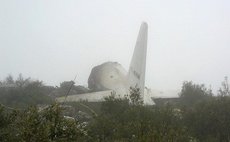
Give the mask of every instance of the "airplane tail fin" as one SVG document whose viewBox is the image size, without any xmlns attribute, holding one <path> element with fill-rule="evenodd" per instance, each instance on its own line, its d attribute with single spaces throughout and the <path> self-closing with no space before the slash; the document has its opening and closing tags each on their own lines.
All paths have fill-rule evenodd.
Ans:
<svg viewBox="0 0 230 142">
<path fill-rule="evenodd" d="M 147 23 L 143 22 L 140 28 L 138 37 L 136 43 L 130 66 L 128 74 L 128 79 L 131 86 L 132 87 L 136 87 L 140 88 L 140 90 L 142 97 L 144 97 L 145 79 L 146 62 L 147 44 L 148 27 Z"/>
</svg>

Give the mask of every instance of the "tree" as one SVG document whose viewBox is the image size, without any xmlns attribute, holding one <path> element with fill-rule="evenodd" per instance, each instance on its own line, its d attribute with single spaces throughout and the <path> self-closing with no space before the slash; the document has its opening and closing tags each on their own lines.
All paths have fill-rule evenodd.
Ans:
<svg viewBox="0 0 230 142">
<path fill-rule="evenodd" d="M 141 92 L 140 93 L 140 88 L 134 87 L 136 88 L 130 87 L 130 96 L 129 97 L 132 105 L 143 105 L 143 99 L 140 94 Z"/>
<path fill-rule="evenodd" d="M 24 86 L 31 84 L 29 83 L 34 82 L 30 80 L 32 79 L 28 78 L 24 79 L 21 73 L 20 73 L 16 81 L 15 82 L 16 86 L 19 87 L 26 87 Z"/>
<path fill-rule="evenodd" d="M 218 95 L 221 96 L 230 96 L 230 89 L 228 81 L 228 77 L 225 77 L 224 81 L 222 83 L 222 88 L 219 89 L 219 91 Z"/>
<path fill-rule="evenodd" d="M 15 81 L 14 80 L 12 75 L 8 75 L 5 79 L 4 83 L 7 84 L 14 84 Z"/>
<path fill-rule="evenodd" d="M 213 95 L 211 89 L 208 90 L 202 83 L 202 85 L 194 84 L 193 82 L 189 81 L 191 82 L 187 82 L 187 81 L 183 83 L 182 89 L 179 95 L 181 99 L 183 105 L 191 106 L 192 105 L 200 101 L 205 100 L 209 98 Z"/>
<path fill-rule="evenodd" d="M 6 80 L 9 80 L 3 82 L 12 82 L 15 84 L 7 84 L 12 86 L 8 87 L 10 86 L 4 86 L 0 88 L 0 103 L 4 104 L 11 107 L 17 107 L 21 108 L 23 107 L 25 108 L 31 105 L 44 104 L 49 104 L 53 101 L 52 100 L 48 95 L 47 89 L 46 88 L 41 81 L 37 80 L 31 80 L 30 78 L 24 79 L 22 75 L 20 74 L 15 82 L 12 76 L 8 76 Z"/>
</svg>

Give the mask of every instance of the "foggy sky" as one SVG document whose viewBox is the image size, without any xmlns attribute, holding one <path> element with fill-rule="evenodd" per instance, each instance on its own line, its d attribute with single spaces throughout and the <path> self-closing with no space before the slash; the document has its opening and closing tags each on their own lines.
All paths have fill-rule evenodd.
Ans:
<svg viewBox="0 0 230 142">
<path fill-rule="evenodd" d="M 225 76 L 230 76 L 230 0 L 224 0 L 138 0 L 90 0 L 0 0 L 0 80 L 4 79 L 9 73 L 16 78 L 20 72 L 26 77 L 42 80 L 48 85 L 58 85 L 62 81 L 72 80 L 76 74 L 77 76 L 76 84 L 87 84 L 88 77 L 93 66 L 100 64 L 106 61 L 118 61 L 127 71 L 131 59 L 140 25 L 145 20 L 148 24 L 149 28 L 146 76 L 146 86 L 158 89 L 180 89 L 183 81 L 187 80 L 191 80 L 197 83 L 203 83 L 207 86 L 211 85 L 214 90 L 218 89 Z"/>
</svg>

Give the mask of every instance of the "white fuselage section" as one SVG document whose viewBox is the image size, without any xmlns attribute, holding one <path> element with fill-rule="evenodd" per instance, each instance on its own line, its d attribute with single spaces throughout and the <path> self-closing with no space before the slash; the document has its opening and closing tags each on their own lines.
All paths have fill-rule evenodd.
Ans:
<svg viewBox="0 0 230 142">
<path fill-rule="evenodd" d="M 135 47 L 132 59 L 130 65 L 129 70 L 127 73 L 124 69 L 119 63 L 115 62 L 107 62 L 97 66 L 93 68 L 89 77 L 88 82 L 88 88 L 94 91 L 93 93 L 73 95 L 67 97 L 66 101 L 88 100 L 89 101 L 103 101 L 105 96 L 109 96 L 110 95 L 112 91 L 114 91 L 121 97 L 130 93 L 129 92 L 130 87 L 136 87 L 140 89 L 140 95 L 144 102 L 144 104 L 154 104 L 154 103 L 151 98 L 151 96 L 147 90 L 145 94 L 145 78 L 146 62 L 147 46 L 147 42 L 148 28 L 147 23 L 142 23 L 138 36 Z M 66 98 L 62 97 L 61 98 L 57 98 L 57 100 L 62 101 Z"/>
</svg>

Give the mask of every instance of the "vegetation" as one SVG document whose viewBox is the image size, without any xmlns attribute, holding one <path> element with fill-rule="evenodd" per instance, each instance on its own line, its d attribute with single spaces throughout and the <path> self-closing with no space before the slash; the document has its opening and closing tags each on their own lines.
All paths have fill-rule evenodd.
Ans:
<svg viewBox="0 0 230 142">
<path fill-rule="evenodd" d="M 187 81 L 183 83 L 182 89 L 179 95 L 180 95 L 181 103 L 183 105 L 190 106 L 194 105 L 194 104 L 199 102 L 204 101 L 211 98 L 213 96 L 212 91 L 213 90 L 207 89 L 203 84 L 201 85 L 195 84 L 194 85 L 192 81 L 188 82 Z"/>
<path fill-rule="evenodd" d="M 34 107 L 30 107 L 27 109 L 22 111 L 18 111 L 6 112 L 3 107 L 1 107 L 0 116 L 1 121 L 0 130 L 0 141 L 5 142 L 18 141 L 35 142 L 64 141 L 80 141 L 85 136 L 85 132 L 80 123 L 79 123 L 73 119 L 66 119 L 62 114 L 61 107 L 56 103 L 43 110 L 39 110 L 38 108 Z"/>
<path fill-rule="evenodd" d="M 58 142 L 64 141 L 107 142 L 157 142 L 230 142 L 230 99 L 228 79 L 226 77 L 219 91 L 218 95 L 214 95 L 210 89 L 208 89 L 203 85 L 195 84 L 192 82 L 184 82 L 180 94 L 178 103 L 166 103 L 163 105 L 145 106 L 140 95 L 140 90 L 137 88 L 130 88 L 130 94 L 122 98 L 113 93 L 102 102 L 98 108 L 96 113 L 85 107 L 86 102 L 76 104 L 72 103 L 71 106 L 78 108 L 71 117 L 67 117 L 67 108 L 63 105 L 57 103 L 53 103 L 41 109 L 40 107 L 34 106 L 38 101 L 30 106 L 25 109 L 15 110 L 4 106 L 0 106 L 0 141 L 26 141 L 24 142 L 39 141 L 49 142 L 53 141 Z M 38 96 L 43 95 L 39 83 L 35 86 L 31 81 L 28 83 L 18 83 L 17 87 L 22 89 L 24 93 Z M 16 81 L 9 77 L 7 82 L 15 83 Z M 96 104 L 91 104 L 90 107 L 96 106 Z M 79 111 L 80 107 L 84 112 Z"/>
<path fill-rule="evenodd" d="M 144 106 L 139 96 L 139 89 L 132 88 L 130 92 L 132 93 L 124 99 L 120 98 L 117 98 L 113 95 L 107 98 L 105 102 L 102 105 L 102 112 L 89 126 L 89 135 L 93 137 L 95 141 L 131 141 L 129 142 L 138 141 L 144 141 L 142 142 L 151 141 L 189 141 L 190 137 L 188 136 L 186 128 L 182 125 L 181 120 L 181 116 L 176 113 L 172 106 L 167 105 L 160 108 L 156 106 Z"/>
<path fill-rule="evenodd" d="M 74 81 L 65 81 L 60 83 L 60 87 L 56 86 L 55 92 L 54 90 L 50 95 L 50 97 L 55 97 L 53 98 L 58 97 L 65 96 L 66 94 L 71 95 L 82 94 L 91 92 L 92 91 L 87 88 L 83 86 L 79 85 L 76 86 Z"/>
<path fill-rule="evenodd" d="M 42 82 L 37 80 L 33 80 L 29 78 L 24 79 L 21 74 L 20 74 L 16 80 L 15 81 L 11 75 L 10 75 L 3 81 L 0 84 L 0 103 L 11 107 L 24 108 L 25 108 L 31 105 L 44 104 L 50 104 L 52 103 L 52 99 L 47 95 L 50 92 L 54 89 L 53 87 L 45 86 Z"/>
</svg>

